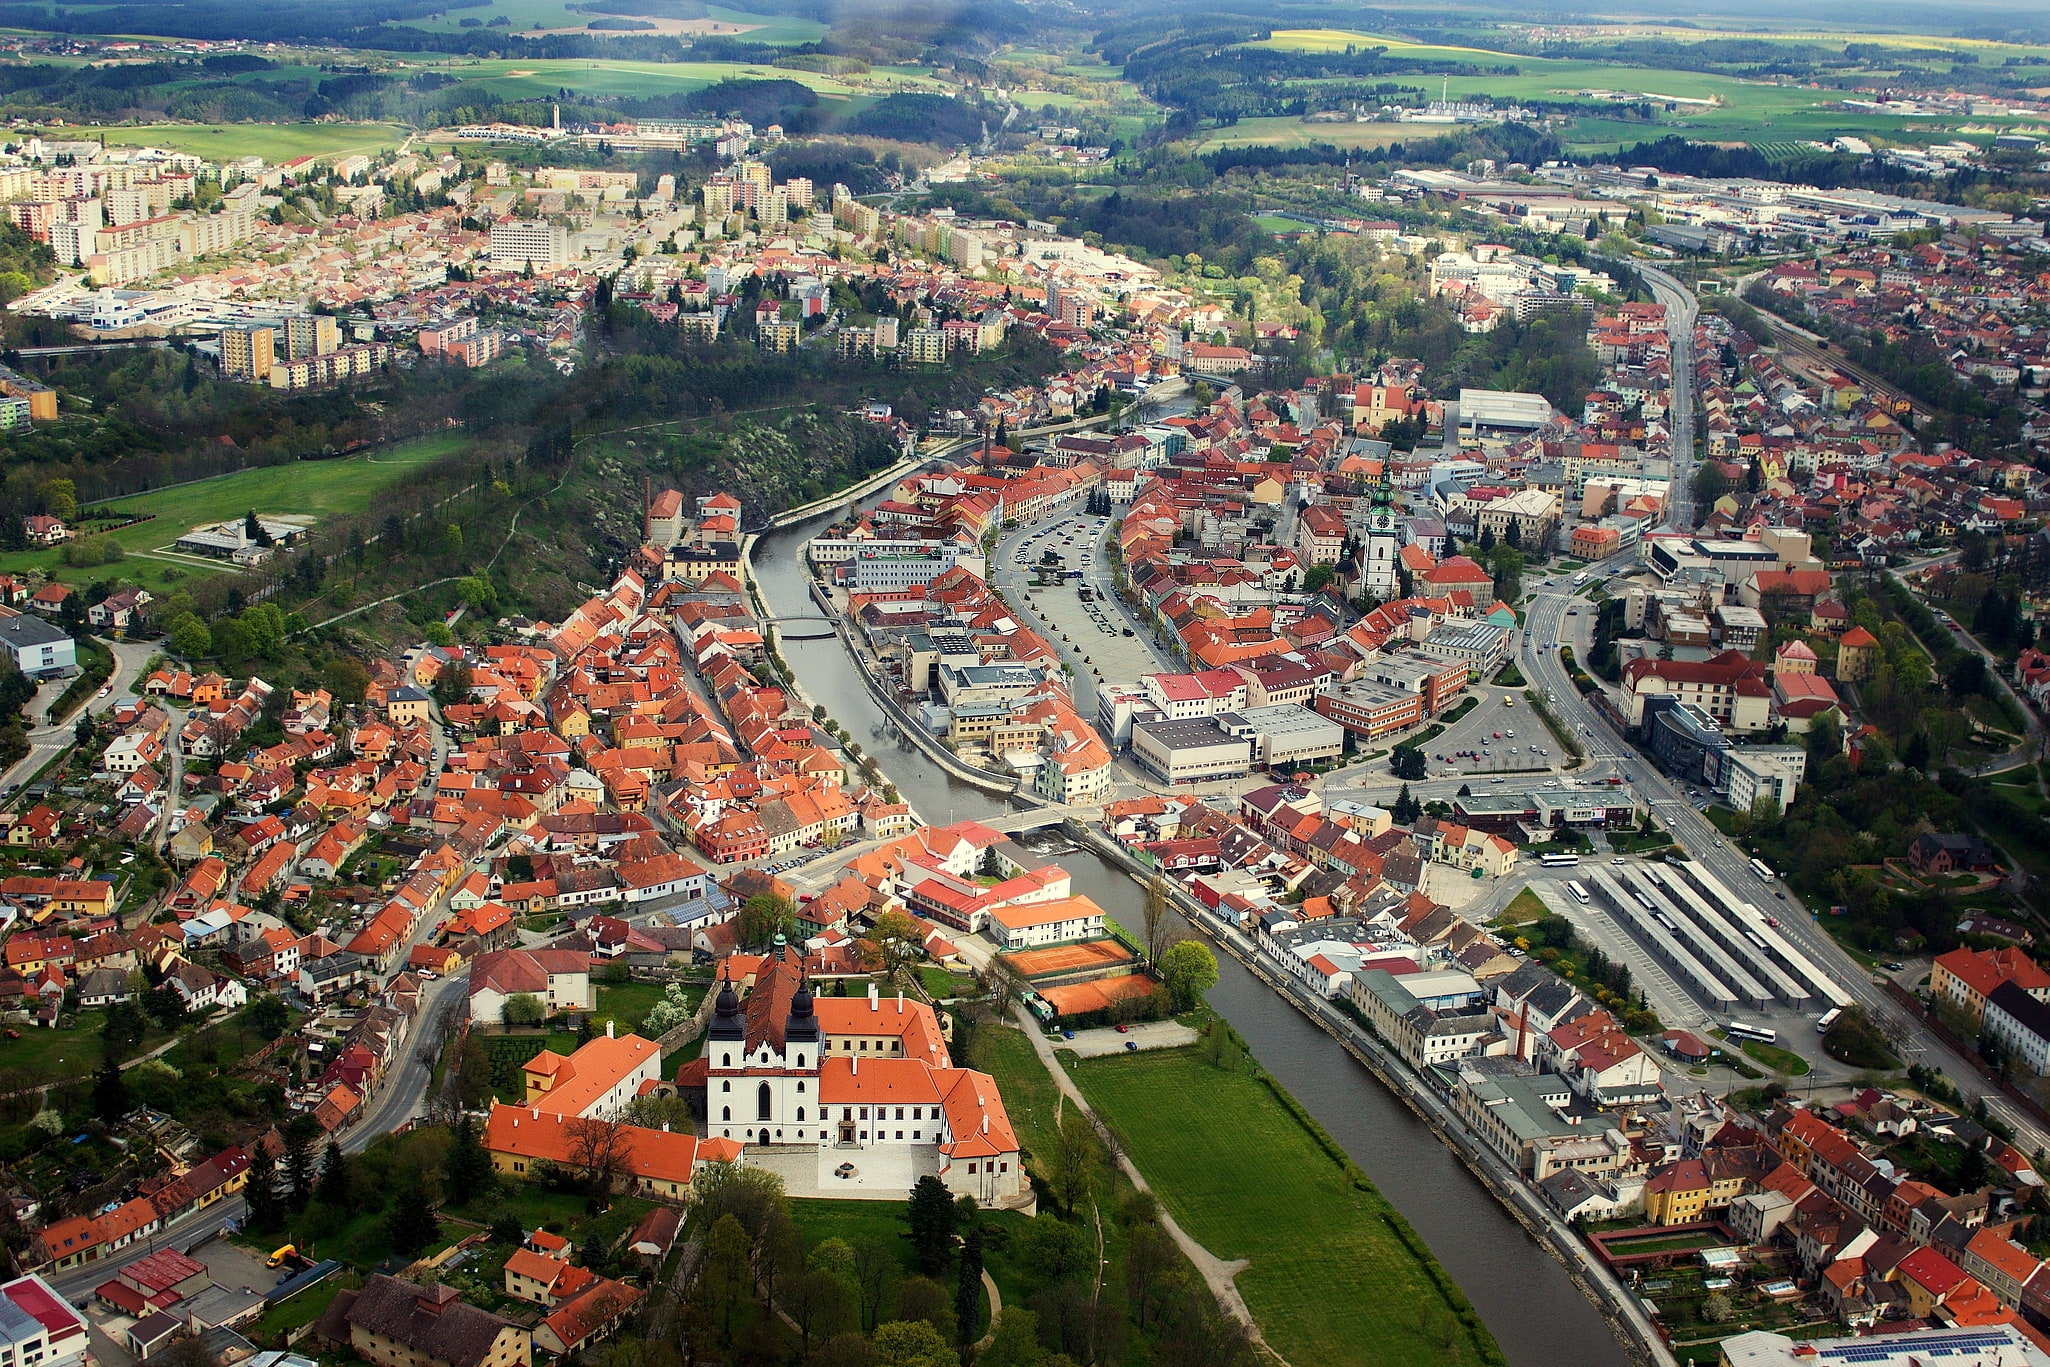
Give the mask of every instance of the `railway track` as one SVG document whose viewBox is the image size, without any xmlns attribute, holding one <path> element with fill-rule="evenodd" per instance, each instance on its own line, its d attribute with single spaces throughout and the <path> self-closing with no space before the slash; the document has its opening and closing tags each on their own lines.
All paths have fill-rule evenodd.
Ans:
<svg viewBox="0 0 2050 1367">
<path fill-rule="evenodd" d="M 1775 346 L 1784 354 L 1796 357 L 1811 366 L 1824 366 L 1856 380 L 1872 395 L 1885 398 L 1889 403 L 1900 401 L 1907 403 L 1912 414 L 1919 421 L 1937 417 L 1936 411 L 1868 370 L 1851 362 L 1835 349 L 1827 349 L 1776 320 L 1770 320 Z"/>
</svg>

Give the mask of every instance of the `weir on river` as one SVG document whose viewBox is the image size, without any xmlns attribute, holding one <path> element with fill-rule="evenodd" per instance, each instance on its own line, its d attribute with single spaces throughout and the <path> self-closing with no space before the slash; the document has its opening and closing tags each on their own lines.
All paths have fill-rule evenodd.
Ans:
<svg viewBox="0 0 2050 1367">
<path fill-rule="evenodd" d="M 1207 999 L 1246 1040 L 1257 1060 L 1317 1118 L 1416 1229 L 1470 1300 L 1514 1367 L 1621 1367 L 1631 1361 L 1603 1318 L 1551 1256 L 1419 1119 L 1333 1040 L 1227 954 L 1218 954 L 1220 980 Z M 779 649 L 812 698 L 874 754 L 905 800 L 927 821 L 938 824 L 1007 814 L 1003 800 L 951 776 L 888 723 L 838 640 L 790 640 Z M 832 520 L 830 515 L 762 536 L 754 549 L 753 572 L 766 608 L 777 616 L 806 616 L 812 602 L 803 543 Z M 1142 891 L 1124 870 L 1086 848 L 1061 857 L 1078 893 L 1086 894 L 1125 925 L 1142 923 Z"/>
</svg>

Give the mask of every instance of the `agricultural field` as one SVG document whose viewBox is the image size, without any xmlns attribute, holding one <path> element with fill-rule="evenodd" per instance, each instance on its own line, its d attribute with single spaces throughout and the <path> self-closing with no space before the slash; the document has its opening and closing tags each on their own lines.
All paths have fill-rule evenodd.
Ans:
<svg viewBox="0 0 2050 1367">
<path fill-rule="evenodd" d="M 1961 135 L 1959 120 L 1891 116 L 1828 107 L 1841 92 L 1705 72 L 1669 70 L 1577 59 L 1550 59 L 1462 46 L 1425 46 L 1371 33 L 1338 29 L 1280 30 L 1254 46 L 1305 52 L 1342 52 L 1347 47 L 1381 47 L 1392 59 L 1514 65 L 1517 75 L 1483 73 L 1418 79 L 1431 90 L 1448 89 L 1451 96 L 1513 100 L 1566 100 L 1592 90 L 1614 92 L 1636 102 L 1714 101 L 1710 104 L 1675 103 L 1654 123 L 1590 116 L 1571 120 L 1560 130 L 1562 139 L 1576 153 L 1606 150 L 1675 133 L 1703 140 L 1779 143 L 1846 135 L 1900 142 L 1944 141 Z M 2014 120 L 1967 119 L 1972 128 L 2016 126 Z M 2032 51 L 2024 48 L 2003 49 L 2002 54 Z M 1860 35 L 1835 35 L 1840 42 Z"/>
<path fill-rule="evenodd" d="M 562 0 L 493 0 L 485 7 L 448 10 L 434 16 L 405 20 L 404 27 L 446 32 L 464 31 L 463 19 L 489 20 L 504 17 L 512 31 L 524 33 L 534 30 L 583 30 L 598 13 L 578 10 Z M 815 41 L 826 33 L 826 26 L 815 21 L 785 16 L 763 14 L 708 6 L 706 20 L 662 22 L 653 16 L 629 16 L 656 23 L 664 31 L 701 32 L 709 35 L 739 37 L 747 41 L 792 44 Z"/>
<path fill-rule="evenodd" d="M 1244 118 L 1233 126 L 1209 130 L 1196 147 L 1200 153 L 1227 147 L 1269 147 L 1287 149 L 1324 145 L 1346 148 L 1379 148 L 1395 142 L 1424 140 L 1444 134 L 1444 127 L 1387 123 L 1308 123 L 1294 116 Z"/>
<path fill-rule="evenodd" d="M 457 60 L 438 67 L 445 74 L 509 100 L 546 99 L 565 86 L 585 96 L 639 98 L 695 91 L 725 80 L 787 80 L 808 86 L 825 99 L 838 100 L 908 91 L 945 92 L 952 88 L 926 74 L 887 69 L 843 77 L 781 67 L 727 62 L 668 63 L 578 59 L 574 60 Z"/>
<path fill-rule="evenodd" d="M 1226 1071 L 1191 1048 L 1085 1060 L 1071 1074 L 1102 1115 L 1126 1136 L 1129 1154 L 1161 1200 L 1186 1231 L 1218 1258 L 1250 1260 L 1235 1280 L 1267 1341 L 1288 1361 L 1338 1367 L 1475 1363 L 1483 1360 L 1485 1330 L 1467 1326 L 1438 1284 L 1406 1239 L 1399 1217 L 1372 1187 L 1361 1189 L 1246 1063 Z"/>
<path fill-rule="evenodd" d="M 238 518 L 253 510 L 261 514 L 294 514 L 325 518 L 363 511 L 376 492 L 413 471 L 455 452 L 464 440 L 456 435 L 436 435 L 345 458 L 262 467 L 165 490 L 120 498 L 82 511 L 80 522 L 90 531 L 94 515 L 152 515 L 150 519 L 108 533 L 129 555 L 114 565 L 75 567 L 62 565 L 58 548 L 0 554 L 0 574 L 37 570 L 73 585 L 118 578 L 135 582 L 159 594 L 181 577 L 226 572 L 226 565 L 186 555 L 161 560 L 153 554 L 199 524 Z M 165 570 L 181 571 L 168 581 Z"/>
<path fill-rule="evenodd" d="M 142 124 L 65 127 L 64 137 L 102 139 L 111 145 L 152 146 L 221 161 L 254 155 L 276 164 L 302 155 L 339 156 L 357 153 L 373 155 L 398 146 L 406 136 L 406 130 L 389 124 L 320 123 L 305 122 L 289 124 Z"/>
</svg>

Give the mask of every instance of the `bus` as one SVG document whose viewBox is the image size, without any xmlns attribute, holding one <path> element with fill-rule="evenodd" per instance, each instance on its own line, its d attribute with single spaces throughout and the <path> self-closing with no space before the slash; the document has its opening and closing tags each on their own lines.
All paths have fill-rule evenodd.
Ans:
<svg viewBox="0 0 2050 1367">
<path fill-rule="evenodd" d="M 1085 602 L 1089 602 L 1093 601 L 1094 595 L 1094 591 L 1091 587 L 1084 585 L 1079 588 L 1079 601 Z"/>
<path fill-rule="evenodd" d="M 1575 588 L 1582 586 L 1588 581 L 1589 577 L 1588 573 L 1583 572 L 1575 576 L 1572 583 Z"/>
<path fill-rule="evenodd" d="M 1744 934 L 1747 940 L 1762 952 L 1768 950 L 1768 945 L 1761 935 L 1751 930 L 1746 930 Z"/>
<path fill-rule="evenodd" d="M 1656 919 L 1665 930 L 1676 935 L 1680 933 L 1679 928 L 1672 917 L 1664 913 L 1656 913 Z"/>
<path fill-rule="evenodd" d="M 1756 876 L 1762 881 L 1770 882 L 1775 876 L 1772 869 L 1762 859 L 1754 858 L 1750 861 L 1750 867 Z"/>
<path fill-rule="evenodd" d="M 1567 884 L 1568 891 L 1580 902 L 1586 904 L 1590 902 L 1590 897 L 1586 888 L 1578 880 L 1569 880 Z"/>
<path fill-rule="evenodd" d="M 1815 1024 L 1818 1032 L 1826 1034 L 1841 1017 L 1843 1013 L 1842 1007 L 1833 1007 L 1818 1017 Z"/>
<path fill-rule="evenodd" d="M 1561 853 L 1548 853 L 1541 856 L 1541 865 L 1548 868 L 1571 867 L 1577 867 L 1581 859 L 1577 854 Z"/>
<path fill-rule="evenodd" d="M 1728 1022 L 1725 1028 L 1727 1035 L 1733 1040 L 1749 1040 L 1769 1044 L 1776 1043 L 1777 1036 L 1775 1031 L 1769 1028 L 1750 1025 L 1733 1019 Z"/>
</svg>

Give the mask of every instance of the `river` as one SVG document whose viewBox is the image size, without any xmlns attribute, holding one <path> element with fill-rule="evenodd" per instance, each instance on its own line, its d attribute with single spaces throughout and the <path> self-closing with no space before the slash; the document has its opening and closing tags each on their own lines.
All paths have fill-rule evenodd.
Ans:
<svg viewBox="0 0 2050 1367">
<path fill-rule="evenodd" d="M 1220 980 L 1208 1000 L 1246 1040 L 1256 1058 L 1319 1120 L 1417 1230 L 1467 1295 L 1514 1367 L 1622 1367 L 1630 1361 L 1604 1320 L 1551 1257 L 1424 1124 L 1322 1031 L 1228 955 L 1219 953 Z M 785 643 L 780 650 L 812 698 L 858 737 L 921 817 L 936 824 L 1005 813 L 1003 800 L 954 778 L 908 741 L 897 738 L 836 638 Z M 777 616 L 813 613 L 802 543 L 831 519 L 825 517 L 763 536 L 756 549 L 753 570 L 765 602 Z M 1127 926 L 1141 923 L 1141 891 L 1124 870 L 1091 851 L 1061 857 L 1076 887 Z"/>
</svg>

